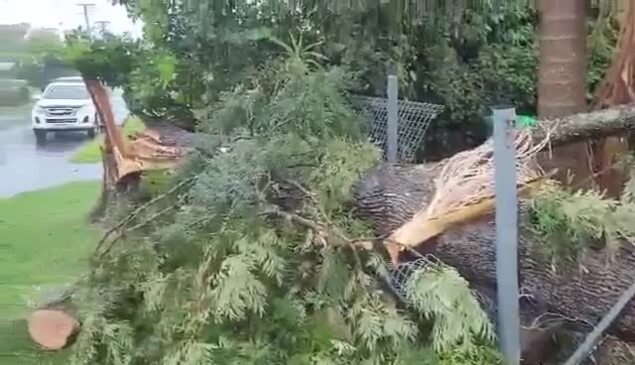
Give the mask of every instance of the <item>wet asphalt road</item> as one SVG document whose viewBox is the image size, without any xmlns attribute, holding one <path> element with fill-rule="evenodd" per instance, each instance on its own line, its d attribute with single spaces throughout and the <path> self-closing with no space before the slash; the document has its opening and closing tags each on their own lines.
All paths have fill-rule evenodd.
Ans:
<svg viewBox="0 0 635 365">
<path fill-rule="evenodd" d="M 47 143 L 41 146 L 37 145 L 30 126 L 30 111 L 17 115 L 0 115 L 0 197 L 8 197 L 21 193 L 50 187 L 73 181 L 92 180 L 102 179 L 102 164 L 74 164 L 69 162 L 70 156 L 89 140 L 84 133 L 60 134 L 49 134 Z M 122 123 L 128 113 L 126 106 L 120 96 L 114 96 L 112 100 L 117 123 Z"/>
</svg>

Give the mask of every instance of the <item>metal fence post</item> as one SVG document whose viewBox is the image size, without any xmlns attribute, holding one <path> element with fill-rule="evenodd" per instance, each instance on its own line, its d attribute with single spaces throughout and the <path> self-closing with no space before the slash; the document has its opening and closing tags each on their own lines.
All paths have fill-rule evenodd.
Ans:
<svg viewBox="0 0 635 365">
<path fill-rule="evenodd" d="M 387 141 L 386 145 L 387 151 L 387 160 L 391 163 L 396 163 L 398 156 L 398 80 L 396 75 L 389 75 L 388 78 L 387 92 L 388 96 L 387 105 Z"/>
<path fill-rule="evenodd" d="M 510 107 L 493 107 L 493 125 L 496 208 L 496 255 L 499 339 L 502 351 L 509 365 L 518 365 L 520 361 L 520 331 L 517 250 L 518 236 L 516 162 L 514 123 L 516 118 L 515 109 Z"/>
</svg>

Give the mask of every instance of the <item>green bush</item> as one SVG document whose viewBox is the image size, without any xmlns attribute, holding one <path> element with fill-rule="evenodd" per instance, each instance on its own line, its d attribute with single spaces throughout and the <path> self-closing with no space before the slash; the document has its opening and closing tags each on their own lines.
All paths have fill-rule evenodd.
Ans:
<svg viewBox="0 0 635 365">
<path fill-rule="evenodd" d="M 30 100 L 30 95 L 28 83 L 24 80 L 6 79 L 0 79 L 0 106 L 19 106 L 28 103 Z"/>
</svg>

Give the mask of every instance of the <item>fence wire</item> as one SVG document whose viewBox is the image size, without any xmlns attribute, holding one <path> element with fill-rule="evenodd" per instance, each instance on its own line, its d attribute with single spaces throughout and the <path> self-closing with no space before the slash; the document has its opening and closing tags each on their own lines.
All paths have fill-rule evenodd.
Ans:
<svg viewBox="0 0 635 365">
<path fill-rule="evenodd" d="M 423 269 L 431 263 L 428 259 L 420 258 L 413 261 L 400 263 L 389 270 L 389 280 L 388 284 L 390 288 L 403 302 L 408 303 L 406 291 L 406 285 L 411 276 L 418 271 Z"/>
<path fill-rule="evenodd" d="M 413 162 L 417 151 L 420 147 L 424 136 L 431 122 L 444 110 L 444 106 L 435 104 L 401 100 L 398 100 L 398 150 L 397 157 L 399 162 Z M 388 121 L 387 98 L 382 98 L 356 96 L 353 100 L 357 108 L 358 116 L 364 126 L 372 141 L 381 148 L 386 159 L 387 145 L 387 129 Z"/>
</svg>

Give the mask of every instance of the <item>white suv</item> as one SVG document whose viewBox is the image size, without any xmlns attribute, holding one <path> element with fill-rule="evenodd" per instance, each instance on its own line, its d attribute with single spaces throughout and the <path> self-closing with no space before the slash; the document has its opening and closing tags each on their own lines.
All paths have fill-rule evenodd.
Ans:
<svg viewBox="0 0 635 365">
<path fill-rule="evenodd" d="M 38 102 L 34 106 L 32 112 L 32 128 L 38 143 L 46 141 L 47 132 L 68 132 L 85 131 L 91 139 L 99 133 L 101 128 L 98 115 L 89 93 L 84 83 L 77 81 L 64 80 L 62 81 L 55 81 L 47 86 Z"/>
</svg>

